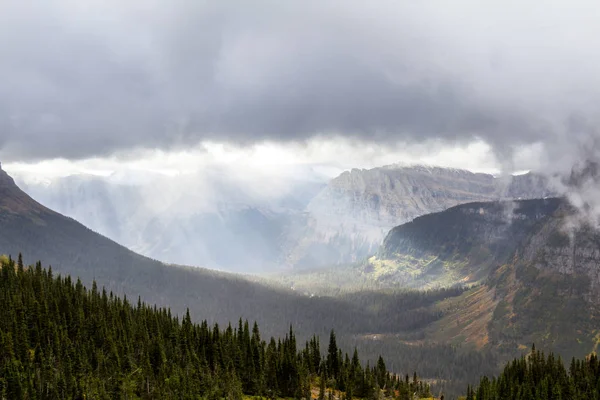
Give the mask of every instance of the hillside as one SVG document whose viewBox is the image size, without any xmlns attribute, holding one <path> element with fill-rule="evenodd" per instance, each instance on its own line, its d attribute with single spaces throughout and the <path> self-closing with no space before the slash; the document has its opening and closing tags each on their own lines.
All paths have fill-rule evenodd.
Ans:
<svg viewBox="0 0 600 400">
<path fill-rule="evenodd" d="M 181 319 L 174 317 L 168 309 L 158 309 L 138 301 L 137 306 L 94 287 L 89 289 L 67 277 L 56 277 L 39 264 L 27 269 L 22 263 L 4 259 L 0 261 L 0 321 L 0 398 L 90 398 L 103 399 L 116 398 L 241 399 L 243 395 L 310 399 L 312 389 L 321 381 L 321 395 L 335 391 L 338 400 L 341 393 L 362 398 L 399 393 L 401 399 L 408 399 L 410 394 L 417 392 L 423 397 L 428 397 L 429 387 L 421 381 L 406 381 L 388 371 L 382 357 L 374 367 L 364 367 L 355 351 L 352 358 L 338 350 L 335 333 L 331 331 L 326 358 L 322 354 L 318 338 L 314 337 L 304 346 L 298 346 L 292 327 L 284 338 L 263 340 L 257 324 L 252 327 L 241 319 L 235 328 L 192 323 L 189 313 Z M 388 388 L 385 393 L 379 388 Z"/>
<path fill-rule="evenodd" d="M 334 325 L 338 314 L 344 320 L 350 320 L 353 311 L 337 306 L 337 300 L 321 300 L 321 307 L 309 307 L 313 300 L 288 290 L 278 289 L 252 282 L 241 276 L 217 272 L 205 269 L 167 265 L 135 253 L 120 245 L 94 232 L 72 219 L 61 215 L 37 203 L 17 187 L 11 177 L 0 170 L 0 254 L 23 254 L 25 263 L 34 263 L 39 260 L 52 267 L 55 272 L 81 278 L 83 283 L 90 285 L 94 279 L 98 285 L 120 295 L 124 294 L 135 299 L 140 295 L 147 303 L 170 307 L 175 313 L 183 313 L 188 307 L 193 317 L 223 324 L 241 317 L 257 320 L 268 334 L 284 334 L 290 324 L 299 320 L 314 321 L 319 327 L 305 325 L 305 330 L 323 334 L 331 328 L 317 322 L 327 320 Z"/>
<path fill-rule="evenodd" d="M 447 286 L 459 283 L 475 283 L 487 278 L 491 267 L 509 262 L 515 252 L 540 224 L 553 220 L 555 213 L 566 204 L 560 199 L 551 198 L 544 200 L 532 200 L 509 202 L 478 202 L 454 207 L 442 212 L 425 215 L 405 224 L 396 227 L 389 232 L 377 254 L 368 261 L 367 265 L 378 278 L 413 287 Z"/>
<path fill-rule="evenodd" d="M 298 234 L 298 241 L 288 254 L 288 262 L 293 265 L 311 267 L 360 261 L 375 252 L 390 229 L 425 214 L 441 211 L 457 205 L 477 201 L 488 201 L 506 199 L 545 198 L 553 193 L 547 180 L 539 175 L 529 174 L 497 178 L 491 175 L 453 169 L 421 166 L 407 167 L 392 165 L 385 167 L 363 170 L 354 169 L 345 172 L 330 182 L 307 206 L 307 218 L 303 232 Z"/>
<path fill-rule="evenodd" d="M 437 305 L 445 315 L 424 330 L 424 335 L 432 340 L 473 345 L 478 348 L 488 348 L 510 357 L 534 343 L 568 358 L 575 356 L 582 357 L 597 349 L 600 338 L 598 323 L 600 316 L 600 258 L 598 252 L 600 245 L 600 232 L 586 225 L 571 227 L 576 211 L 563 199 L 547 199 L 509 202 L 475 203 L 458 206 L 443 212 L 420 217 L 410 223 L 394 228 L 386 238 L 378 254 L 363 265 L 362 272 L 388 284 L 400 284 L 408 286 L 431 287 L 465 284 L 479 285 L 460 296 L 442 301 Z"/>
</svg>

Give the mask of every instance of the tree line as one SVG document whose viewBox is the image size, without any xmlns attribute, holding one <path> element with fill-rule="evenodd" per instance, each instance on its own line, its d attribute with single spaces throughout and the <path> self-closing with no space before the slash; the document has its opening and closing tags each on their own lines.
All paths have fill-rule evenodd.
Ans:
<svg viewBox="0 0 600 400">
<path fill-rule="evenodd" d="M 542 352 L 536 350 L 534 345 L 530 354 L 514 360 L 506 365 L 502 373 L 496 378 L 482 377 L 478 386 L 467 388 L 466 400 L 498 400 L 502 399 L 521 400 L 600 400 L 600 363 L 596 354 L 592 354 L 584 360 L 580 360 L 573 358 L 568 369 L 560 358 L 551 353 L 547 356 Z"/>
<path fill-rule="evenodd" d="M 414 375 L 411 379 L 390 373 L 382 357 L 372 366 L 362 364 L 355 349 L 351 357 L 338 347 L 335 332 L 331 332 L 327 347 L 323 349 L 316 335 L 299 347 L 292 326 L 284 338 L 263 340 L 258 325 L 240 319 L 234 326 L 209 325 L 207 321 L 194 324 L 188 312 L 181 317 L 172 314 L 170 309 L 147 305 L 139 299 L 133 303 L 97 287 L 95 282 L 89 290 L 79 280 L 74 281 L 68 276 L 54 276 L 51 268 L 44 269 L 39 261 L 35 266 L 25 267 L 20 256 L 16 261 L 10 258 L 0 258 L 0 399 L 52 399 L 56 398 L 133 399 L 171 398 L 176 399 L 241 399 L 243 395 L 267 397 L 311 398 L 311 391 L 316 390 L 320 399 L 397 397 L 402 400 L 429 396 L 429 387 Z"/>
</svg>

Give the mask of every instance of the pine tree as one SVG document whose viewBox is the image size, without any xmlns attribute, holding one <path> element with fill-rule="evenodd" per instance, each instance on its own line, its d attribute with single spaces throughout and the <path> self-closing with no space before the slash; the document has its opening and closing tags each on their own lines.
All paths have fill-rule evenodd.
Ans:
<svg viewBox="0 0 600 400">
<path fill-rule="evenodd" d="M 321 374 L 320 378 L 319 395 L 318 400 L 325 400 L 326 384 L 326 377 L 324 371 Z"/>
<path fill-rule="evenodd" d="M 338 350 L 335 333 L 332 329 L 330 334 L 330 338 L 329 342 L 327 360 L 327 373 L 330 378 L 334 379 L 338 378 L 340 366 L 339 367 Z"/>
</svg>

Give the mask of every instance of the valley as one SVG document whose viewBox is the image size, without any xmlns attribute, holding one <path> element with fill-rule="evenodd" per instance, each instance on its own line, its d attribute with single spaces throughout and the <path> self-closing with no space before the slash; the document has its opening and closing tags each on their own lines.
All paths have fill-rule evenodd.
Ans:
<svg viewBox="0 0 600 400">
<path fill-rule="evenodd" d="M 540 348 L 549 349 L 564 357 L 584 357 L 598 347 L 597 321 L 600 315 L 597 299 L 598 284 L 590 268 L 600 236 L 585 226 L 572 234 L 562 230 L 565 221 L 576 212 L 564 199 L 513 200 L 469 203 L 422 216 L 391 229 L 375 255 L 349 265 L 302 269 L 256 277 L 167 264 L 138 255 L 76 222 L 41 205 L 20 190 L 3 170 L 0 177 L 0 248 L 4 254 L 22 254 L 28 264 L 40 259 L 56 273 L 78 277 L 88 286 L 93 282 L 117 294 L 170 308 L 181 316 L 188 308 L 192 318 L 225 325 L 240 318 L 256 320 L 267 335 L 284 336 L 291 323 L 300 340 L 308 340 L 313 333 L 325 340 L 330 330 L 335 328 L 340 346 L 348 351 L 356 347 L 364 358 L 374 363 L 379 354 L 385 354 L 388 367 L 399 374 L 410 373 L 410 367 L 432 383 L 432 390 L 459 393 L 468 384 L 474 384 L 480 374 L 493 375 L 502 364 L 522 354 L 534 343 Z M 563 265 L 553 262 L 558 254 L 563 255 Z"/>
</svg>

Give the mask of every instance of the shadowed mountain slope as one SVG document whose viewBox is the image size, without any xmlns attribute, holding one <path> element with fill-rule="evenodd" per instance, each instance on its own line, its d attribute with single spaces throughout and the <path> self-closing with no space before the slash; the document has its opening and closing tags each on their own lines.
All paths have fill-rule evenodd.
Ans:
<svg viewBox="0 0 600 400">
<path fill-rule="evenodd" d="M 553 198 L 508 202 L 474 203 L 458 206 L 442 212 L 421 217 L 393 229 L 386 238 L 379 252 L 362 267 L 362 271 L 389 285 L 401 285 L 411 287 L 435 287 L 459 284 L 481 284 L 457 297 L 439 302 L 438 307 L 444 316 L 426 328 L 423 335 L 433 340 L 474 345 L 479 348 L 491 348 L 510 358 L 534 343 L 557 352 L 564 357 L 583 356 L 597 349 L 600 342 L 600 232 L 586 224 L 573 225 L 578 212 L 565 200 Z"/>
<path fill-rule="evenodd" d="M 89 286 L 93 280 L 117 294 L 124 294 L 134 299 L 140 296 L 148 303 L 171 307 L 176 313 L 183 313 L 187 307 L 196 318 L 224 324 L 242 317 L 258 321 L 267 334 L 284 334 L 292 322 L 299 326 L 299 333 L 328 332 L 339 321 L 350 321 L 361 312 L 345 306 L 341 306 L 339 301 L 327 298 L 311 299 L 292 291 L 273 288 L 249 280 L 241 276 L 197 268 L 168 265 L 137 254 L 87 228 L 71 218 L 65 217 L 39 204 L 19 189 L 9 175 L 0 169 L 0 253 L 15 255 L 22 253 L 27 264 L 40 260 L 46 265 L 51 265 L 54 272 L 78 277 Z"/>
</svg>

